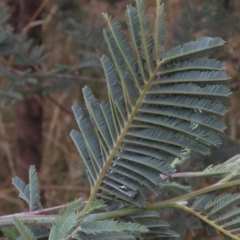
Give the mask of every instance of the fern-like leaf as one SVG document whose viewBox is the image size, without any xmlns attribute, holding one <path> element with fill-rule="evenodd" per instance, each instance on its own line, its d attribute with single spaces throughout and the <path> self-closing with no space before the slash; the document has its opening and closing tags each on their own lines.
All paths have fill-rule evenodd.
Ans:
<svg viewBox="0 0 240 240">
<path fill-rule="evenodd" d="M 18 177 L 14 177 L 12 180 L 12 184 L 18 189 L 19 193 L 19 197 L 23 200 L 29 205 L 30 203 L 29 199 L 30 199 L 29 185 L 27 185 Z"/>
<path fill-rule="evenodd" d="M 29 206 L 31 211 L 38 210 L 42 208 L 40 201 L 40 198 L 39 187 L 37 173 L 35 168 L 32 164 L 29 169 L 29 187 L 30 199 Z"/>
<path fill-rule="evenodd" d="M 211 165 L 207 167 L 207 168 L 203 170 L 203 173 L 207 173 L 205 174 L 211 176 L 216 176 L 220 177 L 229 174 L 240 167 L 240 156 L 239 154 L 233 157 L 221 164 L 219 164 L 215 166 Z M 234 177 L 239 176 L 239 172 L 238 171 L 231 177 Z M 229 180 L 231 180 L 230 178 Z"/>
<path fill-rule="evenodd" d="M 20 233 L 24 238 L 26 240 L 37 240 L 37 238 L 35 238 L 33 234 L 30 229 L 29 229 L 24 225 L 22 221 L 15 217 L 14 216 L 13 222 L 16 227 Z"/>
<path fill-rule="evenodd" d="M 153 211 L 149 211 L 142 213 L 131 216 L 132 220 L 145 226 L 149 229 L 149 232 L 141 234 L 140 233 L 139 239 L 140 239 L 144 238 L 145 240 L 150 239 L 157 239 L 165 237 L 168 238 L 174 238 L 179 237 L 179 234 L 174 231 L 170 229 L 170 225 L 168 222 L 161 220 L 161 217 L 158 212 Z"/>
<path fill-rule="evenodd" d="M 111 57 L 103 56 L 101 60 L 106 77 L 108 93 L 108 101 L 100 103 L 93 95 L 89 87 L 84 87 L 83 91 L 88 117 L 78 104 L 73 104 L 73 111 L 81 133 L 73 130 L 71 136 L 85 164 L 91 187 L 91 194 L 89 200 L 84 209 L 86 212 L 93 199 L 98 198 L 113 201 L 117 203 L 143 207 L 146 203 L 146 197 L 143 192 L 142 188 L 148 188 L 158 196 L 160 193 L 160 186 L 165 181 L 161 178 L 161 174 L 168 176 L 175 172 L 174 166 L 186 160 L 190 155 L 191 151 L 195 151 L 205 155 L 210 154 L 210 146 L 218 146 L 221 142 L 215 131 L 224 131 L 225 125 L 216 118 L 226 113 L 227 109 L 222 103 L 231 93 L 225 85 L 229 78 L 223 71 L 222 65 L 214 59 L 203 59 L 207 55 L 225 43 L 221 38 L 202 38 L 175 48 L 163 53 L 166 26 L 165 22 L 163 5 L 157 0 L 156 17 L 154 31 L 151 36 L 149 17 L 144 15 L 145 8 L 143 0 L 136 0 L 136 8 L 131 5 L 127 7 L 126 18 L 131 42 L 128 41 L 119 23 L 104 12 L 103 16 L 107 25 L 103 32 Z"/>
<path fill-rule="evenodd" d="M 16 177 L 15 176 L 12 180 L 12 183 L 18 190 L 20 192 L 19 197 L 25 201 L 28 204 L 30 211 L 34 211 L 37 210 L 42 209 L 42 207 L 40 201 L 40 197 L 38 180 L 37 173 L 35 167 L 31 165 L 29 169 L 29 184 L 26 185 L 20 178 Z"/>
<path fill-rule="evenodd" d="M 77 239 L 84 240 L 134 240 L 137 238 L 132 233 L 126 232 L 112 232 L 108 233 L 102 233 L 95 235 L 93 235 L 81 234 L 79 238 Z"/>
<path fill-rule="evenodd" d="M 112 221 L 114 220 L 108 221 L 101 221 L 86 223 L 82 228 L 82 232 L 83 232 L 89 235 L 89 234 L 96 235 L 103 232 L 133 232 L 131 233 L 138 232 L 146 232 L 149 230 L 144 226 L 136 223 L 128 222 L 124 222 Z"/>
<path fill-rule="evenodd" d="M 102 209 L 104 209 L 106 206 L 105 202 L 101 199 L 99 200 L 93 201 L 90 205 L 88 211 L 83 213 L 86 215 L 89 214 L 95 211 Z"/>
<path fill-rule="evenodd" d="M 212 53 L 215 49 L 223 45 L 225 42 L 224 40 L 220 38 L 203 37 L 201 38 L 200 38 L 196 41 L 192 41 L 188 43 L 183 44 L 182 46 L 178 46 L 171 49 L 167 52 L 163 54 L 163 62 L 166 63 L 172 63 L 176 61 L 178 62 L 182 60 L 200 57 L 200 58 Z"/>
<path fill-rule="evenodd" d="M 52 228 L 51 229 L 49 237 L 49 240 L 61 239 L 65 239 L 69 234 L 71 229 L 75 229 L 73 228 L 80 222 L 81 218 L 76 212 L 77 211 L 83 207 L 82 199 L 78 199 L 68 204 L 67 206 L 60 210 L 59 215 L 56 219 Z"/>
<path fill-rule="evenodd" d="M 198 197 L 189 207 L 185 206 L 183 208 L 189 212 L 194 211 L 193 215 L 199 218 L 202 222 L 204 228 L 206 229 L 209 236 L 215 236 L 216 230 L 220 231 L 223 235 L 232 239 L 239 239 L 240 235 L 239 233 L 240 219 L 240 211 L 238 207 L 237 207 L 240 202 L 240 194 L 236 193 L 236 194 L 225 193 L 218 195 L 211 193 Z"/>
</svg>

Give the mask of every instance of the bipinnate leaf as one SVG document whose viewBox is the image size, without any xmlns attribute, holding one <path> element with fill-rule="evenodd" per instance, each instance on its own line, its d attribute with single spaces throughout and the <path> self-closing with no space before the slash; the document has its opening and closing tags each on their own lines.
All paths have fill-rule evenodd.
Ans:
<svg viewBox="0 0 240 240">
<path fill-rule="evenodd" d="M 89 87 L 83 87 L 83 93 L 87 111 L 83 110 L 78 104 L 74 104 L 72 108 L 79 127 L 80 132 L 73 130 L 71 136 L 85 165 L 91 188 L 91 194 L 89 200 L 84 209 L 86 212 L 94 198 L 126 205 L 141 207 L 146 205 L 146 196 L 143 190 L 145 188 L 150 189 L 154 194 L 159 195 L 161 191 L 160 185 L 166 180 L 161 178 L 161 173 L 168 177 L 176 171 L 174 167 L 185 162 L 193 151 L 206 155 L 210 155 L 210 147 L 221 145 L 221 140 L 216 132 L 224 132 L 225 126 L 218 118 L 226 113 L 227 109 L 223 104 L 232 92 L 225 86 L 229 78 L 223 70 L 222 65 L 217 60 L 203 58 L 226 43 L 220 38 L 213 38 L 205 37 L 176 47 L 164 52 L 164 46 L 166 27 L 164 5 L 158 0 L 156 2 L 156 18 L 152 36 L 151 33 L 149 17 L 145 15 L 145 8 L 143 0 L 136 0 L 136 7 L 129 5 L 126 12 L 126 18 L 130 40 L 129 42 L 120 24 L 106 13 L 102 13 L 107 26 L 103 31 L 104 37 L 109 50 L 110 56 L 104 55 L 101 60 L 106 79 L 108 95 L 108 101 L 100 102 L 95 98 Z"/>
</svg>

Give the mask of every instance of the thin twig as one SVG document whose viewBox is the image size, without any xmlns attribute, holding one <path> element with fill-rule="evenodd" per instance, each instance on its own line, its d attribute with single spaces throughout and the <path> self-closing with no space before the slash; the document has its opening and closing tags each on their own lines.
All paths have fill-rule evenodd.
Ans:
<svg viewBox="0 0 240 240">
<path fill-rule="evenodd" d="M 23 28 L 23 31 L 26 32 L 28 31 L 32 23 L 33 22 L 34 22 L 41 13 L 49 1 L 50 0 L 44 0 L 33 15 L 26 26 Z"/>
<path fill-rule="evenodd" d="M 16 176 L 16 172 L 14 163 L 12 153 L 10 147 L 8 142 L 7 144 L 7 140 L 6 136 L 7 136 L 5 127 L 4 122 L 3 120 L 1 110 L 0 112 L 0 130 L 1 136 L 5 139 L 3 143 L 3 144 L 5 151 L 8 161 L 8 162 L 10 169 L 12 177 L 15 176 Z"/>
<path fill-rule="evenodd" d="M 65 207 L 66 207 L 67 204 L 62 204 L 64 205 L 61 205 L 53 207 L 43 209 L 34 211 L 27 212 L 21 213 L 12 214 L 3 216 L 0 217 L 0 219 L 6 219 L 14 217 L 27 217 L 31 216 L 46 215 L 57 213 L 59 212 L 59 210 Z M 84 206 L 87 202 L 88 201 L 83 201 Z"/>
<path fill-rule="evenodd" d="M 41 172 L 41 177 L 43 176 L 47 176 L 51 168 L 51 165 L 48 164 L 53 164 L 53 162 L 45 162 L 47 158 L 46 159 L 46 155 L 49 151 L 53 151 L 51 150 L 50 149 L 51 141 L 48 139 L 56 139 L 53 137 L 54 131 L 55 127 L 56 129 L 57 123 L 57 122 L 59 118 L 60 109 L 59 108 L 55 108 L 53 113 L 52 116 L 51 122 L 49 127 L 48 134 L 48 135 L 44 137 L 46 137 L 48 141 L 47 140 L 44 147 L 43 156 L 42 165 L 45 166 L 44 171 Z M 65 93 L 58 98 L 58 102 L 62 102 L 66 99 L 67 95 Z"/>
<path fill-rule="evenodd" d="M 89 187 L 85 186 L 79 186 L 63 185 L 43 185 L 45 186 L 40 186 L 40 189 L 49 190 L 57 190 L 62 191 L 60 190 L 69 191 L 73 191 L 84 192 L 89 193 Z"/>
<path fill-rule="evenodd" d="M 56 100 L 50 95 L 48 95 L 45 97 L 49 100 L 60 109 L 66 113 L 72 116 L 74 114 L 72 112 L 67 109 Z"/>
<path fill-rule="evenodd" d="M 7 194 L 0 192 L 0 199 L 3 199 L 9 202 L 11 202 L 17 205 L 19 205 L 19 201 L 15 199 L 17 198 L 10 196 Z"/>
<path fill-rule="evenodd" d="M 165 180 L 166 179 L 173 178 L 171 179 L 180 178 L 185 178 L 202 177 L 207 177 L 220 176 L 229 174 L 232 172 L 227 172 L 223 171 L 221 172 L 185 172 L 175 173 L 169 176 L 162 174 L 160 174 L 160 177 Z"/>
<path fill-rule="evenodd" d="M 28 73 L 15 69 L 4 66 L 1 63 L 0 66 L 1 67 L 5 68 L 10 72 L 19 76 L 17 77 L 23 77 L 36 78 L 45 80 L 50 78 L 54 79 L 69 80 L 75 80 L 81 82 L 91 82 L 102 83 L 106 83 L 106 79 L 100 78 L 96 78 L 81 76 L 74 74 L 73 75 L 69 74 L 48 73 L 46 73 L 42 71 L 40 72 Z M 1 74 L 0 74 L 0 75 L 4 76 Z"/>
<path fill-rule="evenodd" d="M 75 80 L 87 82 L 92 82 L 105 83 L 106 81 L 105 79 L 99 78 L 94 78 L 81 76 L 75 75 L 64 74 L 48 73 L 32 73 L 27 75 L 30 77 L 40 78 L 44 79 L 49 78 L 51 78 L 67 80 Z"/>
<path fill-rule="evenodd" d="M 56 14 L 58 10 L 58 5 L 56 4 L 54 4 L 50 10 L 47 16 L 46 17 L 44 22 L 45 22 L 43 26 L 43 30 L 46 30 L 47 25 L 49 24 L 54 17 L 55 13 Z"/>
</svg>

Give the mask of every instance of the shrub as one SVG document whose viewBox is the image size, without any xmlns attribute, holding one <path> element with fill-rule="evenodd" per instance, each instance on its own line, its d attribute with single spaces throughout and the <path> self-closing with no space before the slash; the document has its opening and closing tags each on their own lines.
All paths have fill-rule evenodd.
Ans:
<svg viewBox="0 0 240 240">
<path fill-rule="evenodd" d="M 220 62 L 214 59 L 206 59 L 205 56 L 224 45 L 224 41 L 220 38 L 205 37 L 176 47 L 164 53 L 164 47 L 166 25 L 163 4 L 156 0 L 156 16 L 153 32 L 150 31 L 149 17 L 144 15 L 144 4 L 142 0 L 136 0 L 136 8 L 131 5 L 127 6 L 126 17 L 130 41 L 127 40 L 119 23 L 104 12 L 103 16 L 107 25 L 103 32 L 110 54 L 101 58 L 103 68 L 105 73 L 108 92 L 108 101 L 99 103 L 87 86 L 83 90 L 87 113 L 77 103 L 72 106 L 80 131 L 73 130 L 70 134 L 85 165 L 92 192 L 87 202 L 78 199 L 62 207 L 43 209 L 41 205 L 35 168 L 31 166 L 29 172 L 29 185 L 17 177 L 12 180 L 20 193 L 20 198 L 28 203 L 30 212 L 0 217 L 0 227 L 16 226 L 21 235 L 20 239 L 116 239 L 158 239 L 178 238 L 179 234 L 170 228 L 170 224 L 162 219 L 158 211 L 165 208 L 180 209 L 198 218 L 211 237 L 219 230 L 227 239 L 238 239 L 240 212 L 238 205 L 240 195 L 224 192 L 220 194 L 215 191 L 239 185 L 239 156 L 233 157 L 221 165 L 211 166 L 200 172 L 188 173 L 177 172 L 176 167 L 181 164 L 185 164 L 193 151 L 206 155 L 210 154 L 210 146 L 219 146 L 221 142 L 217 132 L 224 132 L 225 126 L 219 119 L 227 112 L 224 101 L 232 92 L 225 86 L 229 78 L 225 73 Z M 199 190 L 194 190 L 187 186 L 181 185 L 176 181 L 178 178 L 213 176 L 219 178 L 215 184 Z M 177 191 L 178 196 L 152 204 L 147 204 L 147 197 L 150 191 L 158 196 L 165 190 Z M 59 214 L 54 214 L 60 209 Z"/>
</svg>

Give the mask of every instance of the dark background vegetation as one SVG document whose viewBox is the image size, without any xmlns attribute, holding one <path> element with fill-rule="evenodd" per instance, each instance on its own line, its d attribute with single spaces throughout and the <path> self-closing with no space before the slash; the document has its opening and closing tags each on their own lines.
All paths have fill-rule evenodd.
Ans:
<svg viewBox="0 0 240 240">
<path fill-rule="evenodd" d="M 101 12 L 107 12 L 115 16 L 124 26 L 125 8 L 127 4 L 134 4 L 134 0 L 5 0 L 1 0 L 0 3 L 9 6 L 10 18 L 7 22 L 14 27 L 16 34 L 25 31 L 28 38 L 32 38 L 35 44 L 45 44 L 45 52 L 50 53 L 49 57 L 39 65 L 37 69 L 32 69 L 38 74 L 46 74 L 57 64 L 59 77 L 65 78 L 64 86 L 57 86 L 50 93 L 44 94 L 40 91 L 30 95 L 24 101 L 11 103 L 0 109 L 0 215 L 8 214 L 27 210 L 25 206 L 18 200 L 16 191 L 11 184 L 11 178 L 16 174 L 27 181 L 27 171 L 29 164 L 35 164 L 38 170 L 43 204 L 45 208 L 65 203 L 77 197 L 88 198 L 89 188 L 81 160 L 74 145 L 69 136 L 70 129 L 77 127 L 71 109 L 73 102 L 84 103 L 81 89 L 84 85 L 88 84 L 99 99 L 106 99 L 106 90 L 104 82 L 104 77 L 99 60 L 101 55 L 107 52 L 102 35 L 102 28 L 104 24 L 101 17 Z M 230 97 L 229 112 L 225 120 L 228 128 L 221 147 L 213 150 L 211 157 L 204 158 L 203 156 L 193 155 L 191 160 L 181 167 L 182 171 L 192 170 L 200 171 L 205 167 L 213 163 L 219 163 L 240 152 L 239 144 L 240 134 L 240 98 L 239 94 L 240 78 L 240 1 L 236 0 L 165 0 L 168 28 L 165 49 L 204 36 L 219 36 L 225 39 L 227 43 L 224 49 L 214 54 L 215 57 L 222 61 L 232 79 L 229 84 L 234 94 Z M 163 214 L 173 223 L 173 229 L 182 230 L 183 239 L 204 239 L 198 224 L 191 218 L 169 210 Z M 195 189 L 211 184 L 212 179 L 196 179 L 190 183 Z M 146 1 L 148 15 L 153 19 L 155 10 L 155 0 Z M 7 59 L 9 66 L 22 71 L 29 66 L 11 65 L 11 58 Z M 73 74 L 77 79 L 74 84 L 67 78 Z M 6 58 L 0 56 L 0 63 L 6 63 Z M 179 223 L 179 219 L 184 219 L 183 223 L 184 227 Z M 148 201 L 154 201 L 153 195 Z M 86 81 L 82 81 L 83 76 Z"/>
</svg>

